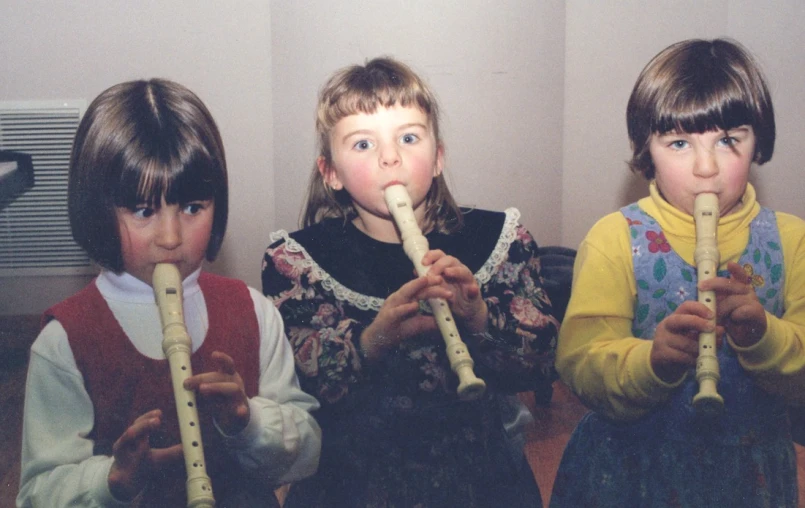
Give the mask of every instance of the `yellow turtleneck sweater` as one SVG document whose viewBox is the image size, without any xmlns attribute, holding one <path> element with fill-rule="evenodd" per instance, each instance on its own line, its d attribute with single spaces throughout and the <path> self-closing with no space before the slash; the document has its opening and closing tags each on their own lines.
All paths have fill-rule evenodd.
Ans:
<svg viewBox="0 0 805 508">
<path fill-rule="evenodd" d="M 629 230 L 625 217 L 618 211 L 598 220 L 579 247 L 575 265 L 571 299 L 561 328 L 557 351 L 556 365 L 561 377 L 588 407 L 613 419 L 630 420 L 642 416 L 664 401 L 683 380 L 673 384 L 665 383 L 654 374 L 649 361 L 652 342 L 633 337 L 631 331 L 636 293 Z M 805 221 L 790 214 L 775 212 L 782 244 L 785 273 L 783 298 L 785 312 L 781 319 L 767 313 L 768 330 L 758 343 L 747 349 L 730 344 L 738 353 L 741 364 L 764 390 L 785 397 L 788 401 L 805 403 Z M 639 200 L 638 205 L 656 220 L 672 248 L 688 263 L 694 265 L 695 229 L 693 217 L 676 209 L 661 197 L 655 182 L 650 183 L 650 196 Z M 748 241 L 750 223 L 760 211 L 754 188 L 748 184 L 740 210 L 720 219 L 717 232 L 722 270 L 730 260 L 737 262 Z"/>
</svg>

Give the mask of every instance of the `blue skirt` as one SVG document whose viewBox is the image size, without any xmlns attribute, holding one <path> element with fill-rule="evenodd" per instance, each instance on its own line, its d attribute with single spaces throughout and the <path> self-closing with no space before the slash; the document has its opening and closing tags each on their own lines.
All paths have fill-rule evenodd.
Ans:
<svg viewBox="0 0 805 508">
<path fill-rule="evenodd" d="M 795 451 L 789 436 L 751 440 L 739 444 L 709 443 L 695 437 L 689 440 L 671 440 L 658 435 L 624 432 L 624 427 L 607 421 L 596 413 L 588 413 L 579 423 L 566 448 L 555 480 L 550 504 L 550 508 L 635 507 L 776 507 L 796 508 L 798 500 Z"/>
</svg>

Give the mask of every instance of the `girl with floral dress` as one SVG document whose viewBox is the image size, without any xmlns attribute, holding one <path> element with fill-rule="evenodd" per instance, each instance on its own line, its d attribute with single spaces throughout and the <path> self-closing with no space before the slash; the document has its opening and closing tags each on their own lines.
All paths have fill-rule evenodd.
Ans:
<svg viewBox="0 0 805 508">
<path fill-rule="evenodd" d="M 404 64 L 384 57 L 335 72 L 320 94 L 317 125 L 321 151 L 313 171 L 304 212 L 304 229 L 290 234 L 282 230 L 273 234 L 263 262 L 263 292 L 277 302 L 294 350 L 301 386 L 319 400 L 323 408 L 315 414 L 323 430 L 323 450 L 318 474 L 291 487 L 285 506 L 436 507 L 541 506 L 539 490 L 517 439 L 504 428 L 503 410 L 510 410 L 511 395 L 553 382 L 552 360 L 559 326 L 541 283 L 536 243 L 511 208 L 502 213 L 457 207 L 442 176 L 444 148 L 439 135 L 438 106 L 428 86 Z M 426 301 L 434 297 L 446 299 L 475 363 L 475 373 L 487 383 L 486 395 L 472 402 L 459 400 L 442 339 Z M 417 221 L 431 246 L 423 261 L 430 273 L 417 278 L 384 199 L 383 189 L 392 183 L 406 186 Z"/>
</svg>

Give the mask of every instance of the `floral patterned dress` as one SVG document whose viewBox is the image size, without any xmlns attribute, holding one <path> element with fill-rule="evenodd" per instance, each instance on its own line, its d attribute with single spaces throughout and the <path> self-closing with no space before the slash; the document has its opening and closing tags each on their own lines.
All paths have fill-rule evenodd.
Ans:
<svg viewBox="0 0 805 508">
<path fill-rule="evenodd" d="M 693 371 L 667 402 L 634 422 L 614 422 L 594 412 L 588 413 L 577 426 L 567 446 L 555 480 L 550 508 L 628 506 L 643 507 L 793 507 L 797 505 L 796 460 L 784 401 L 763 391 L 741 367 L 736 354 L 725 339 L 717 353 L 721 377 L 717 390 L 724 400 L 724 412 L 716 418 L 701 417 L 693 408 L 692 399 L 699 389 Z M 621 209 L 629 225 L 637 293 L 632 330 L 634 336 L 650 340 L 658 324 L 682 302 L 696 296 L 697 270 L 673 251 L 656 221 L 635 204 Z M 749 242 L 739 261 L 751 278 L 759 299 L 768 312 L 781 317 L 784 274 L 780 240 L 774 213 L 764 207 L 750 225 Z"/>
<path fill-rule="evenodd" d="M 475 210 L 464 212 L 464 227 L 457 234 L 428 233 L 429 246 L 457 257 L 474 272 L 489 310 L 489 332 L 480 336 L 461 335 L 475 362 L 475 373 L 487 382 L 487 392 L 479 401 L 461 402 L 456 395 L 457 379 L 450 369 L 441 336 L 430 334 L 409 339 L 379 364 L 367 365 L 357 347 L 361 331 L 372 322 L 387 296 L 416 275 L 400 244 L 379 243 L 340 219 L 329 219 L 293 234 L 274 232 L 263 262 L 263 291 L 274 299 L 285 321 L 286 331 L 294 349 L 301 387 L 318 398 L 323 407 L 316 415 L 323 432 L 323 450 L 318 474 L 292 487 L 285 506 L 438 507 L 541 506 L 537 485 L 520 449 L 514 455 L 500 417 L 505 395 L 539 388 L 554 381 L 553 361 L 559 324 L 555 318 L 540 279 L 536 244 L 525 228 L 518 224 L 519 213 L 512 208 L 503 213 Z M 425 303 L 421 312 L 430 312 Z"/>
</svg>

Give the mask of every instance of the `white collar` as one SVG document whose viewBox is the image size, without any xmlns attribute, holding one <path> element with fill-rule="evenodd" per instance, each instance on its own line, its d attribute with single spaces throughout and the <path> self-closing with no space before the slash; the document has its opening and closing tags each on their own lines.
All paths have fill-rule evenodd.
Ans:
<svg viewBox="0 0 805 508">
<path fill-rule="evenodd" d="M 152 287 L 127 272 L 115 273 L 109 270 L 103 269 L 96 279 L 96 284 L 101 294 L 109 300 L 126 301 L 134 303 L 154 303 L 154 295 Z M 198 280 L 201 270 L 201 266 L 183 281 L 183 288 L 184 298 L 188 298 L 200 291 Z"/>
</svg>

